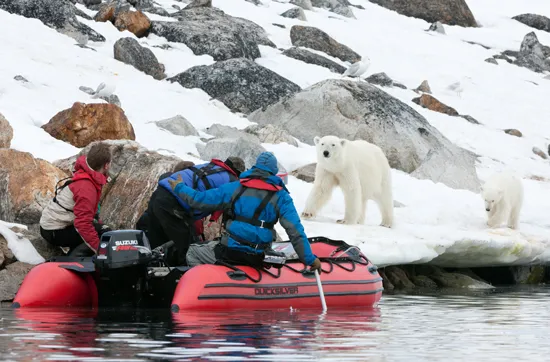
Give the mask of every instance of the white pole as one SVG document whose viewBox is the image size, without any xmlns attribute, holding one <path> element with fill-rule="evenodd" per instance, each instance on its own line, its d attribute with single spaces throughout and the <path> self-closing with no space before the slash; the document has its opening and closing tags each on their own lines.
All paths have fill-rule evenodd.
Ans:
<svg viewBox="0 0 550 362">
<path fill-rule="evenodd" d="M 315 274 L 318 287 L 322 304 L 323 310 L 323 312 L 327 311 L 327 308 L 324 294 L 320 278 L 318 270 L 315 270 Z"/>
</svg>

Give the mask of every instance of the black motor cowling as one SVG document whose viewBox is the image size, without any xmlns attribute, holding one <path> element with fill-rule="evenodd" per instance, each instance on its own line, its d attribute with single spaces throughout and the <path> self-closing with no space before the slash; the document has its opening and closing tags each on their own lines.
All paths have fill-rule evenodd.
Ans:
<svg viewBox="0 0 550 362">
<path fill-rule="evenodd" d="M 146 265 L 152 260 L 152 254 L 150 244 L 144 232 L 140 230 L 117 230 L 104 233 L 101 237 L 97 255 L 95 262 L 96 268 L 100 270 L 124 268 L 139 265 Z"/>
</svg>

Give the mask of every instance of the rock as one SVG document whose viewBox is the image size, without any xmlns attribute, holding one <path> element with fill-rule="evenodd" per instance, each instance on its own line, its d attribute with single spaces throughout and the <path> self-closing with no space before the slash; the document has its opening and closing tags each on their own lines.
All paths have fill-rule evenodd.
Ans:
<svg viewBox="0 0 550 362">
<path fill-rule="evenodd" d="M 93 20 L 92 17 L 91 17 L 81 10 L 77 8 L 75 10 L 75 15 L 83 18 L 87 20 Z"/>
<path fill-rule="evenodd" d="M 442 272 L 433 274 L 429 277 L 432 279 L 441 287 L 452 288 L 460 288 L 483 289 L 488 289 L 493 288 L 493 286 L 484 282 L 476 280 L 466 275 L 458 273 L 451 273 Z"/>
<path fill-rule="evenodd" d="M 547 150 L 549 155 L 550 155 L 550 145 L 549 145 Z"/>
<path fill-rule="evenodd" d="M 546 17 L 546 16 L 528 13 L 512 17 L 512 19 L 516 20 L 526 25 L 539 30 L 543 31 L 550 32 L 550 18 Z"/>
<path fill-rule="evenodd" d="M 299 179 L 309 183 L 313 183 L 315 179 L 315 177 L 316 163 L 313 163 L 306 165 L 294 170 L 290 172 L 290 176 L 291 175 Z"/>
<path fill-rule="evenodd" d="M 331 135 L 348 139 L 364 139 L 377 145 L 383 149 L 392 167 L 410 173 L 415 177 L 443 183 L 453 188 L 462 188 L 477 192 L 479 185 L 475 164 L 476 157 L 473 153 L 456 146 L 446 138 L 421 115 L 412 108 L 375 86 L 365 82 L 330 79 L 315 84 L 296 94 L 268 107 L 264 110 L 260 109 L 249 115 L 248 119 L 259 124 L 272 124 L 280 126 L 302 142 L 313 145 L 314 135 Z"/>
<path fill-rule="evenodd" d="M 437 288 L 437 283 L 428 277 L 427 276 L 417 275 L 418 276 L 413 276 L 411 277 L 411 281 L 416 287 L 425 288 Z"/>
<path fill-rule="evenodd" d="M 522 137 L 522 133 L 519 130 L 515 129 L 505 129 L 504 132 L 510 135 L 518 137 Z"/>
<path fill-rule="evenodd" d="M 134 34 L 139 38 L 143 37 L 147 35 L 151 26 L 151 23 L 149 19 L 143 12 L 139 11 L 126 11 L 128 12 L 123 12 L 117 15 L 114 24 L 116 28 L 120 31 L 128 30 Z"/>
<path fill-rule="evenodd" d="M 328 69 L 336 73 L 343 74 L 347 68 L 321 55 L 312 52 L 303 48 L 293 47 L 283 51 L 283 55 L 302 61 L 309 64 L 319 65 Z"/>
<path fill-rule="evenodd" d="M 518 58 L 519 56 L 519 51 L 507 50 L 506 50 L 502 52 L 502 54 L 508 57 Z"/>
<path fill-rule="evenodd" d="M 84 34 L 88 36 L 91 41 L 103 41 L 107 40 L 103 36 L 84 24 L 79 22 L 76 16 L 77 8 L 70 2 L 63 0 L 0 0 L 0 9 L 4 10 L 10 13 L 20 15 L 29 18 L 36 18 L 46 25 L 56 30 L 61 33 L 72 37 L 76 39 L 76 34 Z"/>
<path fill-rule="evenodd" d="M 377 73 L 373 74 L 365 79 L 369 83 L 382 86 L 391 87 L 395 86 L 404 89 L 407 87 L 399 83 L 393 81 L 385 72 L 380 72 L 382 73 Z"/>
<path fill-rule="evenodd" d="M 102 0 L 83 0 L 84 4 L 84 5 L 88 7 L 89 6 L 97 5 L 102 3 Z"/>
<path fill-rule="evenodd" d="M 200 7 L 212 7 L 212 0 L 194 0 L 186 6 L 185 9 L 188 9 Z"/>
<path fill-rule="evenodd" d="M 175 135 L 180 136 L 199 136 L 199 134 L 192 124 L 185 118 L 180 115 L 167 119 L 161 120 L 154 122 L 158 127 L 166 130 Z"/>
<path fill-rule="evenodd" d="M 415 91 L 420 92 L 431 94 L 431 89 L 427 80 L 424 80 L 415 90 Z"/>
<path fill-rule="evenodd" d="M 412 101 L 417 104 L 423 107 L 423 108 L 427 108 L 433 111 L 446 114 L 452 116 L 458 116 L 459 114 L 455 109 L 446 105 L 442 103 L 433 96 L 424 93 L 421 97 L 414 98 Z"/>
<path fill-rule="evenodd" d="M 178 22 L 152 21 L 151 33 L 164 37 L 169 41 L 184 43 L 197 55 L 208 54 L 218 61 L 241 57 L 251 59 L 255 59 L 261 56 L 258 45 L 275 46 L 269 39 L 264 29 L 258 25 L 248 20 L 227 15 L 219 9 L 199 7 L 200 8 L 184 9 L 174 14 L 179 20 Z"/>
<path fill-rule="evenodd" d="M 352 5 L 346 0 L 311 0 L 311 2 L 314 7 L 323 8 L 328 10 L 334 13 L 350 18 L 355 18 L 352 10 L 347 6 Z"/>
<path fill-rule="evenodd" d="M 156 152 L 147 150 L 135 141 L 121 140 L 103 141 L 110 145 L 113 157 L 109 173 L 112 180 L 104 187 L 101 200 L 101 218 L 110 226 L 117 229 L 134 228 L 137 221 L 147 207 L 152 192 L 156 189 L 160 175 L 173 169 L 176 164 L 183 161 L 176 157 L 162 155 Z M 87 153 L 94 143 L 85 148 L 78 154 L 70 158 L 56 161 L 55 164 L 62 169 L 71 169 L 77 157 Z"/>
<path fill-rule="evenodd" d="M 437 22 L 432 23 L 428 29 L 426 30 L 429 31 L 433 31 L 442 34 L 446 34 L 443 24 L 439 21 L 435 21 Z"/>
<path fill-rule="evenodd" d="M 95 15 L 93 19 L 97 22 L 105 22 L 109 21 L 113 22 L 115 19 L 115 14 L 118 8 L 119 11 L 129 11 L 130 7 L 130 4 L 126 5 L 123 10 L 119 8 L 115 2 L 106 3 L 102 4 L 98 11 Z"/>
<path fill-rule="evenodd" d="M 15 222 L 28 225 L 38 223 L 41 215 L 42 210 L 54 195 L 53 191 L 57 182 L 62 179 L 67 177 L 68 175 L 48 162 L 40 159 L 36 159 L 29 153 L 19 151 L 11 149 L 0 149 L 0 219 L 9 222 Z"/>
<path fill-rule="evenodd" d="M 383 280 L 383 285 L 384 291 L 390 291 L 395 289 L 395 287 L 388 278 L 384 272 L 384 270 L 383 269 L 379 269 L 378 271 Z"/>
<path fill-rule="evenodd" d="M 25 263 L 19 262 L 15 262 L 15 263 L 7 265 L 6 269 L 0 271 L 0 301 L 12 301 L 14 298 L 24 278 L 33 266 L 33 265 Z"/>
<path fill-rule="evenodd" d="M 3 236 L 4 235 L 0 234 L 0 269 L 3 269 L 6 265 L 11 264 L 17 261 L 12 251 L 9 249 L 7 241 Z"/>
<path fill-rule="evenodd" d="M 401 268 L 394 266 L 389 266 L 384 268 L 384 272 L 387 277 L 396 289 L 412 289 L 416 287 L 409 279 L 406 273 Z"/>
<path fill-rule="evenodd" d="M 10 124 L 2 114 L 0 112 L 0 148 L 10 148 L 11 144 L 11 141 L 13 137 L 13 130 Z"/>
<path fill-rule="evenodd" d="M 265 107 L 299 91 L 299 86 L 274 72 L 248 59 L 242 58 L 216 62 L 212 65 L 195 66 L 169 79 L 172 82 L 176 81 L 185 88 L 200 88 L 212 97 L 220 101 L 233 111 L 247 114 L 259 108 Z"/>
<path fill-rule="evenodd" d="M 259 0 L 244 0 L 246 1 L 253 4 L 257 6 L 261 5 L 263 3 Z"/>
<path fill-rule="evenodd" d="M 482 278 L 495 286 L 504 285 L 538 284 L 543 282 L 545 271 L 545 266 L 541 265 L 527 265 L 525 266 L 507 266 L 487 267 L 473 268 L 473 271 Z"/>
<path fill-rule="evenodd" d="M 19 236 L 28 239 L 39 254 L 46 260 L 54 256 L 64 255 L 62 249 L 54 246 L 48 243 L 40 234 L 39 224 L 28 225 L 28 230 L 15 227 L 9 228 Z"/>
<path fill-rule="evenodd" d="M 457 25 L 465 27 L 477 27 L 477 23 L 465 0 L 368 0 L 372 3 L 376 4 L 405 16 L 419 18 L 431 23 L 439 21 L 442 23 L 450 25 Z"/>
<path fill-rule="evenodd" d="M 140 45 L 134 38 L 127 37 L 125 38 L 121 38 L 114 43 L 114 58 L 127 64 L 131 65 L 135 68 L 151 76 L 155 79 L 160 80 L 166 77 L 164 73 L 165 67 L 159 63 L 157 58 L 151 50 Z"/>
<path fill-rule="evenodd" d="M 272 24 L 272 25 L 285 29 L 286 29 L 286 26 L 281 24 L 273 23 Z"/>
<path fill-rule="evenodd" d="M 311 0 L 290 0 L 290 2 L 289 3 L 300 7 L 304 9 L 305 10 L 313 10 L 313 6 L 312 5 Z"/>
<path fill-rule="evenodd" d="M 236 128 L 219 124 L 213 124 L 204 131 L 216 138 L 245 139 L 250 142 L 260 144 L 259 138 L 255 135 Z"/>
<path fill-rule="evenodd" d="M 247 127 L 244 131 L 250 134 L 257 136 L 260 142 L 263 143 L 277 144 L 285 142 L 293 146 L 298 147 L 298 143 L 290 134 L 280 127 L 269 124 L 267 125 L 252 125 Z"/>
<path fill-rule="evenodd" d="M 20 75 L 16 75 L 15 77 L 14 75 L 14 80 L 16 80 L 24 83 L 28 83 L 29 81 L 24 77 Z"/>
<path fill-rule="evenodd" d="M 114 94 L 112 94 L 108 96 L 101 96 L 98 98 L 102 99 L 111 104 L 114 104 L 120 107 L 121 107 L 121 104 L 119 98 Z M 89 87 L 81 86 L 80 85 L 79 90 L 92 96 L 95 92 L 95 90 Z"/>
<path fill-rule="evenodd" d="M 486 61 L 484 62 L 487 62 L 493 64 L 498 65 L 498 63 L 496 59 L 494 58 L 488 58 L 484 60 Z"/>
<path fill-rule="evenodd" d="M 177 5 L 173 4 L 172 7 L 177 10 L 179 10 L 177 11 L 181 10 L 181 7 Z"/>
<path fill-rule="evenodd" d="M 307 19 L 305 13 L 303 9 L 299 7 L 295 7 L 293 8 L 288 10 L 281 14 L 282 17 L 297 19 L 303 21 L 307 21 Z"/>
<path fill-rule="evenodd" d="M 548 157 L 542 150 L 536 147 L 533 147 L 532 152 L 544 159 L 547 159 Z"/>
<path fill-rule="evenodd" d="M 514 62 L 516 65 L 527 68 L 533 71 L 538 72 L 550 71 L 550 59 L 547 58 L 550 56 L 539 41 L 535 33 L 530 31 L 524 38 L 521 45 L 520 51 L 517 58 Z"/>
<path fill-rule="evenodd" d="M 481 124 L 481 123 L 477 121 L 474 117 L 467 115 L 458 115 L 461 117 L 465 119 L 469 122 L 473 124 L 477 124 L 477 125 Z"/>
<path fill-rule="evenodd" d="M 77 102 L 70 108 L 62 111 L 58 113 L 46 124 L 41 127 L 53 137 L 71 144 L 76 147 L 85 147 L 92 142 L 101 140 L 118 139 L 124 139 L 135 140 L 135 136 L 133 128 L 122 109 L 116 105 L 110 104 L 86 104 Z"/>
<path fill-rule="evenodd" d="M 209 160 L 213 158 L 224 160 L 231 156 L 240 157 L 245 163 L 247 169 L 254 165 L 259 154 L 266 151 L 260 144 L 253 142 L 245 138 L 236 139 L 234 138 L 217 138 L 207 142 L 206 145 L 197 144 L 197 148 L 201 159 L 205 160 Z M 287 172 L 280 163 L 278 165 L 280 173 Z"/>
<path fill-rule="evenodd" d="M 361 60 L 361 56 L 345 45 L 338 42 L 323 31 L 317 28 L 313 27 L 294 25 L 291 29 L 290 34 L 292 45 L 310 48 L 316 50 L 321 51 L 340 60 L 349 62 L 353 64 L 357 61 Z"/>
<path fill-rule="evenodd" d="M 494 55 L 493 58 L 496 59 L 500 59 L 504 60 L 509 63 L 510 63 L 510 64 L 514 62 L 513 60 L 508 57 L 509 56 L 502 54 L 498 54 L 500 55 Z"/>
</svg>

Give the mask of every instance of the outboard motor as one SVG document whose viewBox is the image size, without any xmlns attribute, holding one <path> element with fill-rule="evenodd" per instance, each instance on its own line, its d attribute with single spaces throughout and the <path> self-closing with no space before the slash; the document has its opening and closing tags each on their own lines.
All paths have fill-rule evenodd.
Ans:
<svg viewBox="0 0 550 362">
<path fill-rule="evenodd" d="M 150 244 L 144 232 L 140 230 L 118 230 L 104 233 L 101 237 L 97 255 L 95 262 L 95 267 L 98 274 L 97 284 L 100 306 L 133 307 L 139 306 L 146 292 L 147 286 L 147 266 L 153 258 Z"/>
</svg>

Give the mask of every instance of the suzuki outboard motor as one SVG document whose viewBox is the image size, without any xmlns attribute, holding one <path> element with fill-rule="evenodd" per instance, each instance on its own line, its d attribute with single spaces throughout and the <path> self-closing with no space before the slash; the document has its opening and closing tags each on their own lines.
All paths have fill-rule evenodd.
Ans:
<svg viewBox="0 0 550 362">
<path fill-rule="evenodd" d="M 139 306 L 146 292 L 146 286 L 147 267 L 152 258 L 152 251 L 148 240 L 144 232 L 140 230 L 118 230 L 104 233 L 101 237 L 95 263 L 95 270 L 99 273 L 97 283 L 100 306 L 133 307 Z"/>
</svg>

